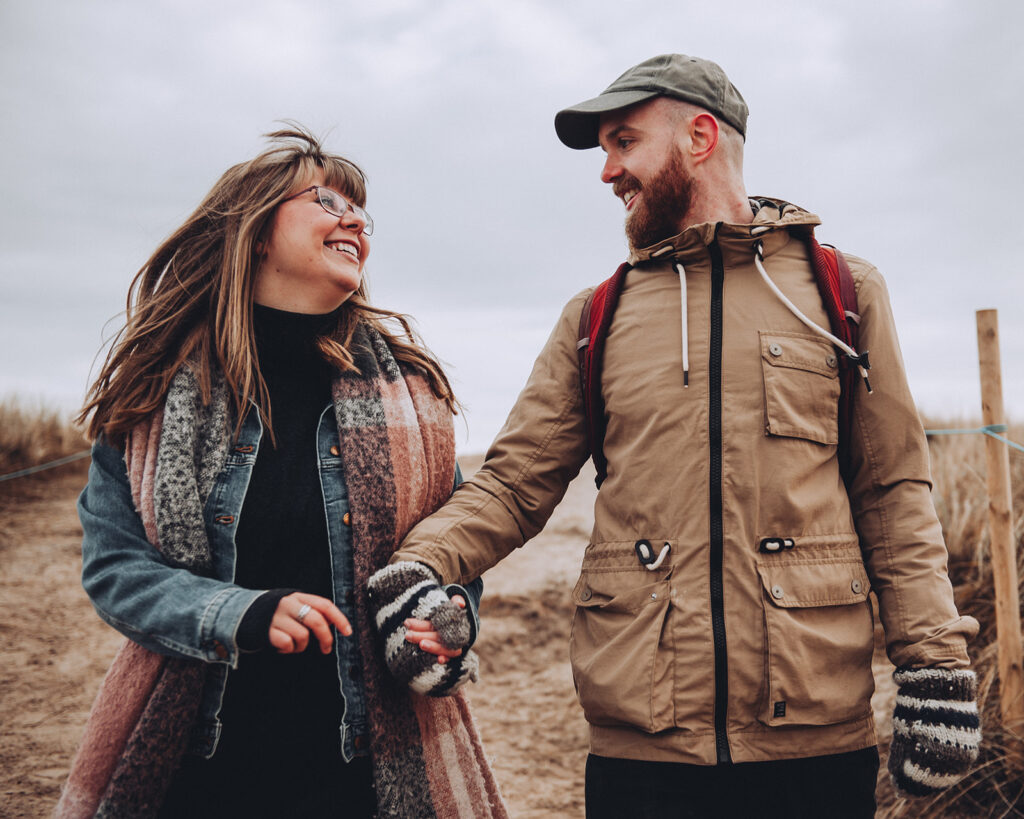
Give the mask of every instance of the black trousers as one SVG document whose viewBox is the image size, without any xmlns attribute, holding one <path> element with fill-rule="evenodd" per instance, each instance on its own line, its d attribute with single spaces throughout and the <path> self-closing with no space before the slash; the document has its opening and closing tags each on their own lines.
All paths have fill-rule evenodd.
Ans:
<svg viewBox="0 0 1024 819">
<path fill-rule="evenodd" d="M 586 771 L 586 819 L 769 819 L 775 817 L 790 819 L 869 819 L 876 813 L 875 789 L 879 763 L 877 749 L 873 747 L 848 753 L 791 760 L 706 766 L 588 756 Z"/>
</svg>

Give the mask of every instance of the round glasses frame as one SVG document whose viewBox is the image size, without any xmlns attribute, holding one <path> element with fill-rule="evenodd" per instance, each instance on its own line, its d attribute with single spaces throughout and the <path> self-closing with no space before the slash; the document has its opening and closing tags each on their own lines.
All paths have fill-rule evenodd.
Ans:
<svg viewBox="0 0 1024 819">
<path fill-rule="evenodd" d="M 282 200 L 284 202 L 289 201 L 312 191 L 316 192 L 318 202 L 326 212 L 341 219 L 350 210 L 365 223 L 361 232 L 367 236 L 372 236 L 374 226 L 373 219 L 365 209 L 351 202 L 332 189 L 317 185 L 312 185 Z"/>
</svg>

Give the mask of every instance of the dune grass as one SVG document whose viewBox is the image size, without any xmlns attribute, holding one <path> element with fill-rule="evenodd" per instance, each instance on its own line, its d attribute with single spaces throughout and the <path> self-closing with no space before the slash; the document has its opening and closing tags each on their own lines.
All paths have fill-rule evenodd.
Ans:
<svg viewBox="0 0 1024 819">
<path fill-rule="evenodd" d="M 39 403 L 35 403 L 14 397 L 0 398 L 0 477 L 26 468 L 56 460 L 88 449 L 89 444 L 80 430 L 62 413 Z M 55 475 L 67 474 L 71 469 L 82 473 L 88 463 L 88 458 L 55 469 L 0 482 L 0 530 L 3 526 L 3 511 L 10 505 L 39 495 Z"/>
</svg>

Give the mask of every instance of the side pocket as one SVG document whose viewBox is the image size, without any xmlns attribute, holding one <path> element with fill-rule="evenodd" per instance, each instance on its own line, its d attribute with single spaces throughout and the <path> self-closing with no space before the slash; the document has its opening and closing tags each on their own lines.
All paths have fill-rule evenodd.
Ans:
<svg viewBox="0 0 1024 819">
<path fill-rule="evenodd" d="M 820 556 L 810 560 L 785 560 L 790 556 L 772 555 L 757 565 L 764 589 L 764 607 L 767 642 L 767 696 L 758 718 L 769 726 L 822 725 L 840 723 L 867 716 L 874 687 L 871 663 L 873 648 L 873 617 L 868 599 L 869 583 L 858 549 L 847 555 Z"/>
<path fill-rule="evenodd" d="M 647 732 L 655 732 L 672 726 L 671 660 L 666 651 L 659 658 L 659 647 L 669 605 L 670 586 L 667 580 L 651 582 L 648 572 L 596 570 L 585 569 L 572 594 L 576 605 L 570 638 L 570 658 L 576 690 L 587 721 L 597 725 L 629 725 Z"/>
<path fill-rule="evenodd" d="M 836 354 L 831 344 L 819 337 L 798 334 L 760 331 L 766 414 L 766 429 L 770 435 L 803 439 L 826 445 L 836 445 L 838 441 L 838 406 L 840 387 Z"/>
</svg>

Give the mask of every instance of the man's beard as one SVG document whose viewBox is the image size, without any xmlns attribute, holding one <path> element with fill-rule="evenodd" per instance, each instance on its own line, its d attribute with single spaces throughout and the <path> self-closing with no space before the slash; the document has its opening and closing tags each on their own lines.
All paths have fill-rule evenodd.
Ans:
<svg viewBox="0 0 1024 819">
<path fill-rule="evenodd" d="M 616 181 L 616 191 L 640 190 L 640 196 L 633 211 L 627 215 L 625 229 L 630 248 L 634 251 L 649 247 L 680 232 L 680 225 L 691 206 L 692 182 L 683 165 L 682 154 L 678 147 L 674 147 L 668 159 L 656 176 L 647 185 L 641 185 L 635 177 L 627 175 Z"/>
</svg>

